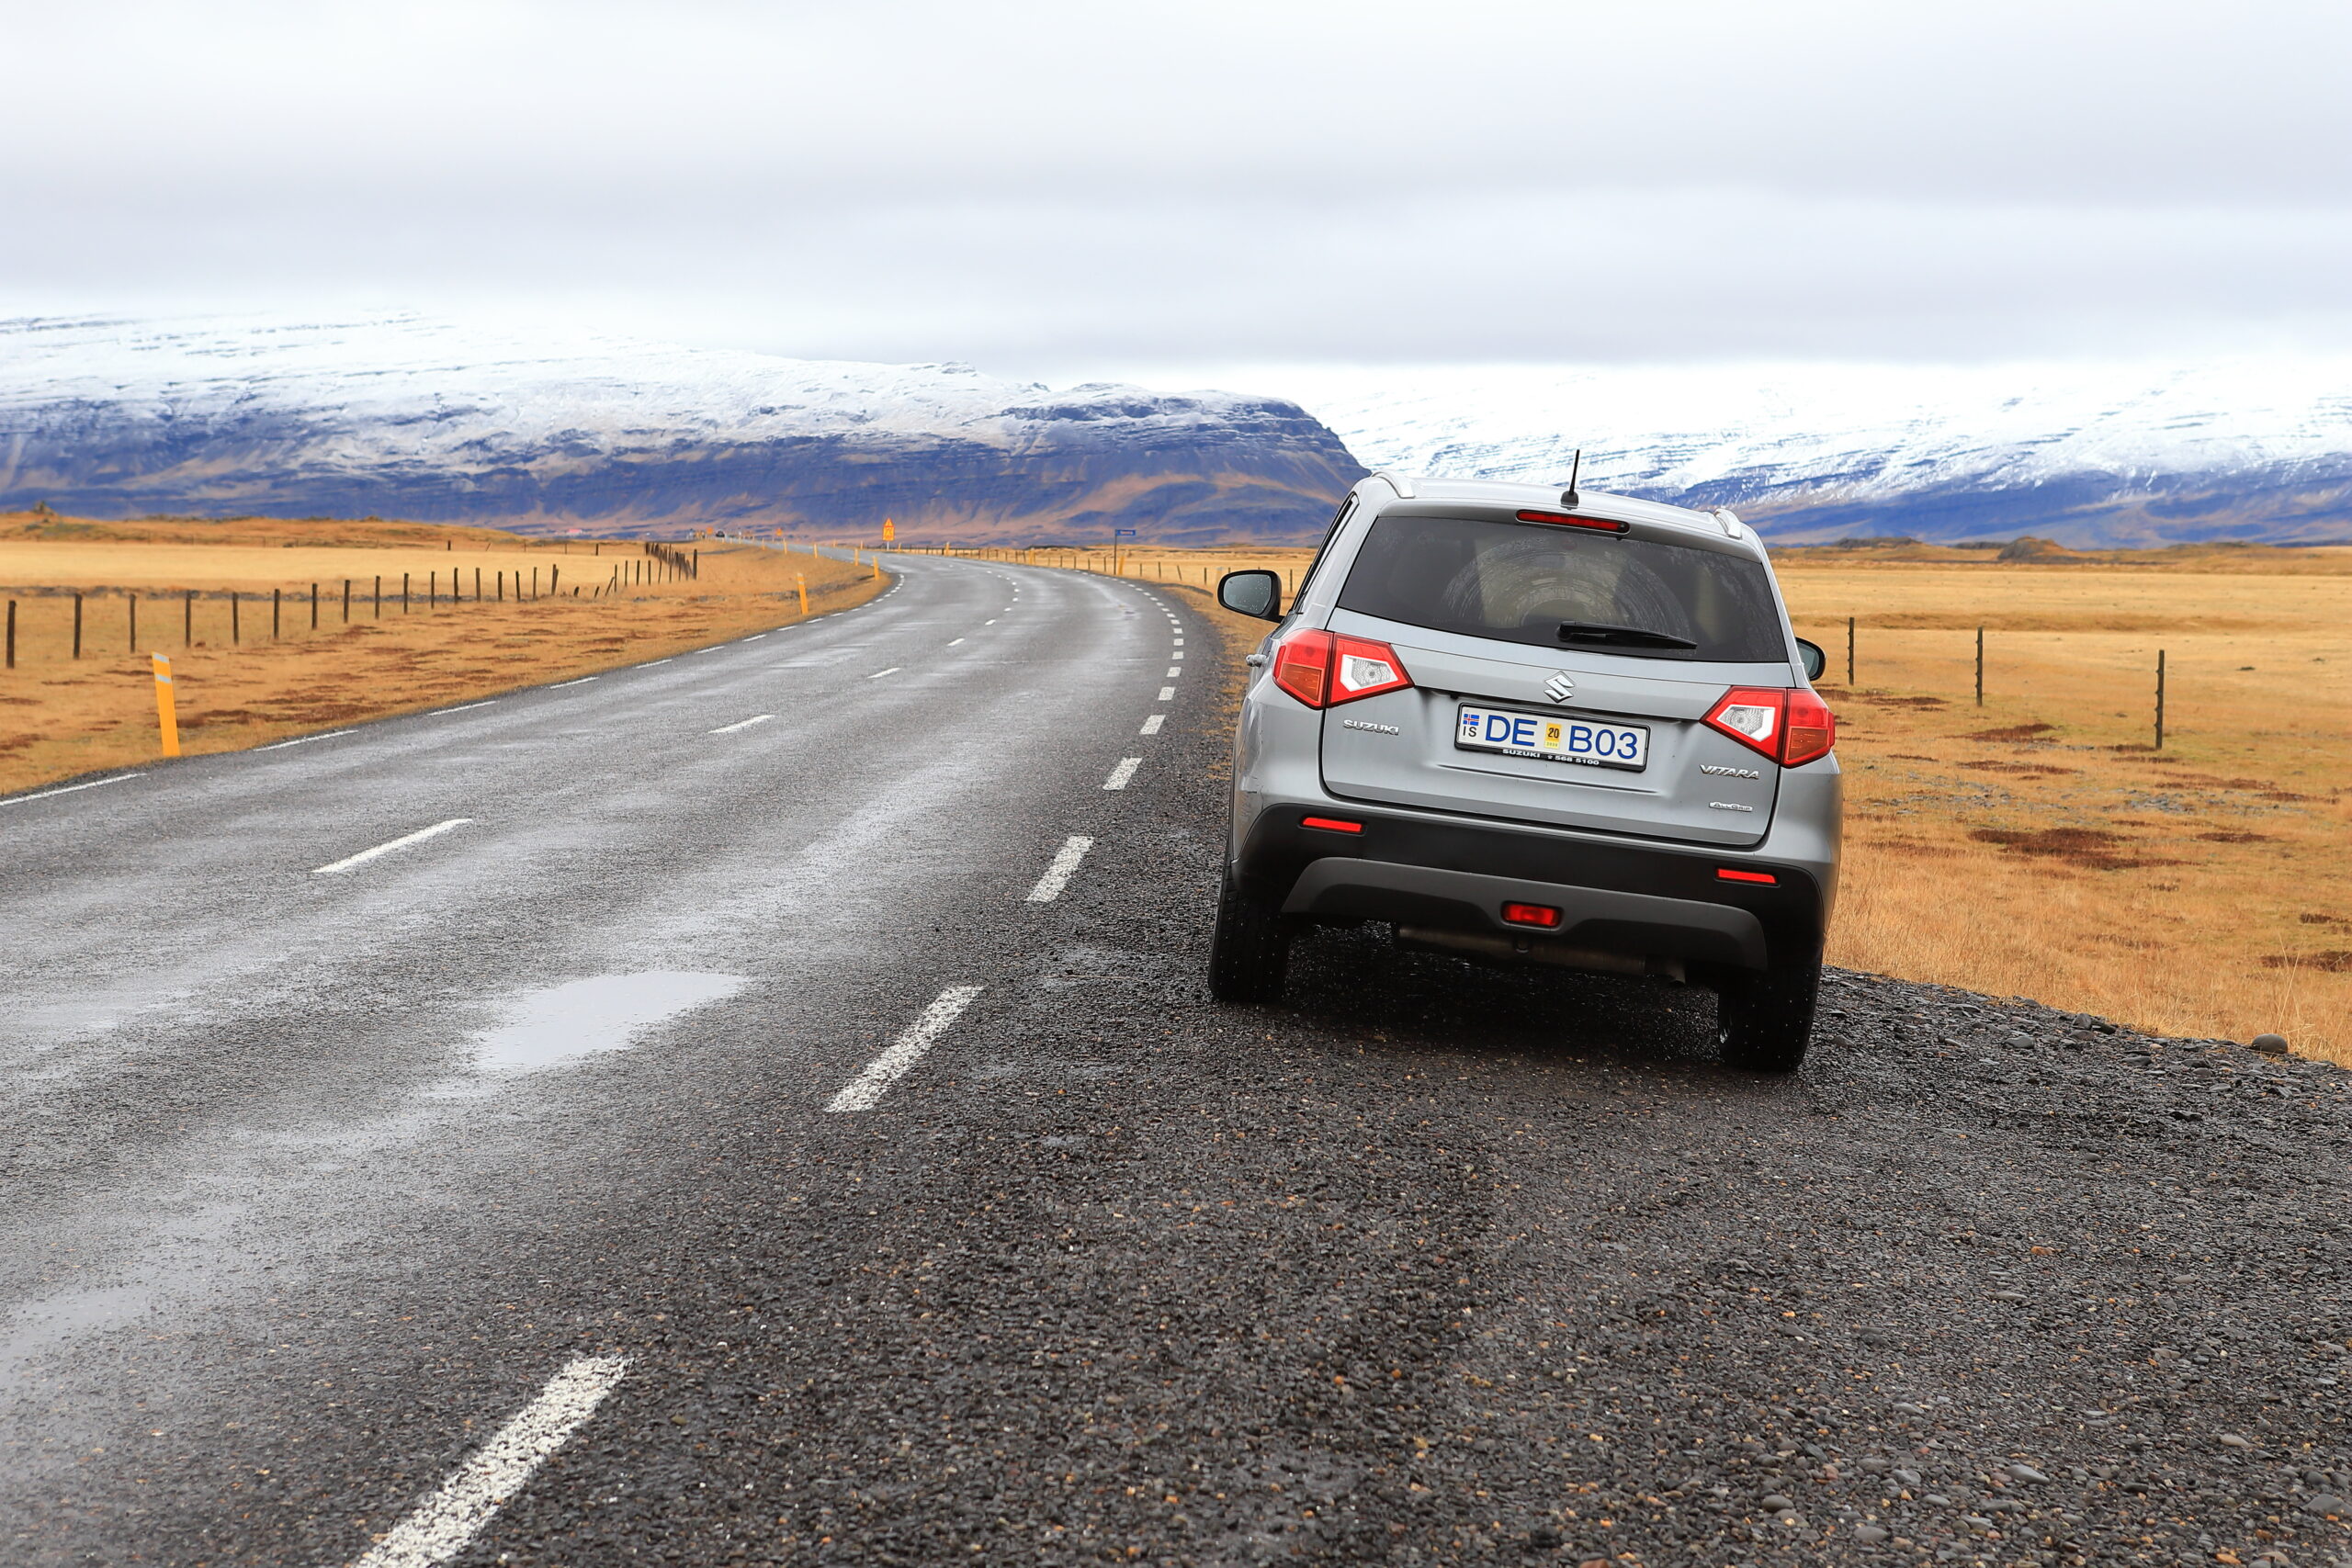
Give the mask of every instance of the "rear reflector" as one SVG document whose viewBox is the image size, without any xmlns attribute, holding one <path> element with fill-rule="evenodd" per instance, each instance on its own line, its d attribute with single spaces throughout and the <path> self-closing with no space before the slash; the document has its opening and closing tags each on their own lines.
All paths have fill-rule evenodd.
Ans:
<svg viewBox="0 0 2352 1568">
<path fill-rule="evenodd" d="M 1346 833 L 1361 833 L 1363 829 L 1363 823 L 1312 816 L 1303 818 L 1303 827 Z"/>
<path fill-rule="evenodd" d="M 1727 868 L 1718 868 L 1716 874 L 1719 880 L 1769 886 L 1777 886 L 1777 876 L 1771 874 Z"/>
<path fill-rule="evenodd" d="M 1563 912 L 1557 908 L 1514 902 L 1502 905 L 1501 917 L 1505 923 L 1550 929 L 1560 925 Z"/>
<path fill-rule="evenodd" d="M 1516 514 L 1518 520 L 1525 522 L 1574 526 L 1622 534 L 1629 532 L 1629 525 L 1624 522 L 1535 510 L 1521 510 Z"/>
</svg>

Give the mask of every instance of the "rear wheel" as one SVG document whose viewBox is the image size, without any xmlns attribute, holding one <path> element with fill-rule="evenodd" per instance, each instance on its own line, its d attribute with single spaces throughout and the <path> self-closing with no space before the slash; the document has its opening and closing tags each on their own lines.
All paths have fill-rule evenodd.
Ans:
<svg viewBox="0 0 2352 1568">
<path fill-rule="evenodd" d="M 1216 1001 L 1227 1003 L 1253 1004 L 1273 1001 L 1280 994 L 1284 979 L 1291 932 L 1276 904 L 1263 890 L 1227 875 L 1222 885 L 1209 964 L 1210 992 Z"/>
<path fill-rule="evenodd" d="M 1721 1057 L 1726 1065 L 1760 1072 L 1786 1073 L 1794 1071 L 1803 1062 L 1810 1041 L 1821 972 L 1818 957 L 1808 962 L 1729 976 L 1719 987 L 1717 1041 Z"/>
</svg>

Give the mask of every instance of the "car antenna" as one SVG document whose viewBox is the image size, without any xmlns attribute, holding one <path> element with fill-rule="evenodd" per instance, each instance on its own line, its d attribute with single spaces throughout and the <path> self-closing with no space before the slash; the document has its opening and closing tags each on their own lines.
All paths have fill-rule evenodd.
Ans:
<svg viewBox="0 0 2352 1568">
<path fill-rule="evenodd" d="M 1563 498 L 1563 504 L 1572 510 L 1580 504 L 1578 487 L 1581 461 L 1581 448 L 1577 448 L 1575 454 L 1570 482 Z"/>
</svg>

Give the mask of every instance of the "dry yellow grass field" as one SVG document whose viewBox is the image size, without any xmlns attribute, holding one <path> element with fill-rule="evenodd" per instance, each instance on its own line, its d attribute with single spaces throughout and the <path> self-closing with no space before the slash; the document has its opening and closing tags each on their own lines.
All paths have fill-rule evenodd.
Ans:
<svg viewBox="0 0 2352 1568">
<path fill-rule="evenodd" d="M 16 603 L 16 667 L 0 671 L 0 792 L 12 792 L 91 771 L 149 763 L 159 754 L 150 652 L 171 658 L 183 749 L 190 754 L 236 750 L 382 716 L 479 698 L 517 686 L 571 678 L 799 620 L 798 579 L 806 578 L 812 615 L 850 606 L 879 590 L 868 568 L 724 541 L 700 541 L 701 576 L 685 581 L 629 541 L 531 543 L 483 530 L 372 523 L 101 524 L 21 515 L 0 518 L 0 598 Z M 82 657 L 73 657 L 74 592 L 82 593 Z M 319 585 L 318 625 L 312 629 L 311 584 Z M 347 622 L 342 592 L 353 584 Z"/>
<path fill-rule="evenodd" d="M 1849 856 L 1829 957 L 1849 967 L 2030 998 L 2164 1032 L 2239 1039 L 2276 1030 L 2299 1051 L 2352 1064 L 2352 551 L 2224 548 L 2060 556 L 2067 564 L 1997 563 L 1986 550 L 1780 551 L 1775 559 L 1799 629 L 1831 651 L 1823 690 L 1838 715 L 1849 791 Z M 1122 557 L 1124 575 L 1204 587 L 1224 570 L 1265 566 L 1294 579 L 1311 551 L 1146 551 Z M 2166 653 L 2168 732 L 2161 753 L 2152 749 L 2155 655 Z M 1975 628 L 1986 627 L 1986 701 L 1973 701 Z M 1855 619 L 1856 679 L 1846 680 L 1847 617 Z M 1079 563 L 1108 570 L 1107 550 Z"/>
</svg>

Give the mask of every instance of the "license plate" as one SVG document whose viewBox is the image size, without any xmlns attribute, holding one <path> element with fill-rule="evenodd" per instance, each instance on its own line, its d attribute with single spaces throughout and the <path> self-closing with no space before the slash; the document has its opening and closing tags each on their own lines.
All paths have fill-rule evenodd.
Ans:
<svg viewBox="0 0 2352 1568">
<path fill-rule="evenodd" d="M 1641 772 L 1646 765 L 1649 731 L 1644 728 L 1535 715 L 1463 705 L 1459 710 L 1455 744 L 1457 748 L 1531 759 Z"/>
</svg>

